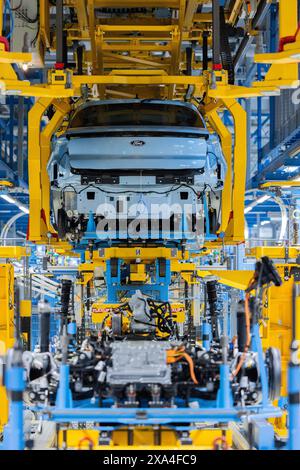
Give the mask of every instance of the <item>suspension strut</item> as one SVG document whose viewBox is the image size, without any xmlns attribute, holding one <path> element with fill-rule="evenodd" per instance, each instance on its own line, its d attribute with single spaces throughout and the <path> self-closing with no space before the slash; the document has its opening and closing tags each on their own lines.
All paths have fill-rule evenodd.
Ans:
<svg viewBox="0 0 300 470">
<path fill-rule="evenodd" d="M 62 281 L 61 292 L 61 315 L 62 317 L 61 328 L 63 328 L 63 326 L 67 326 L 68 320 L 69 307 L 71 294 L 72 282 L 71 280 L 64 280 Z"/>
<path fill-rule="evenodd" d="M 210 281 L 206 283 L 207 295 L 207 299 L 209 306 L 209 310 L 211 318 L 212 330 L 213 337 L 214 339 L 218 339 L 219 337 L 217 319 L 217 312 L 218 314 L 217 305 L 217 281 Z"/>
</svg>

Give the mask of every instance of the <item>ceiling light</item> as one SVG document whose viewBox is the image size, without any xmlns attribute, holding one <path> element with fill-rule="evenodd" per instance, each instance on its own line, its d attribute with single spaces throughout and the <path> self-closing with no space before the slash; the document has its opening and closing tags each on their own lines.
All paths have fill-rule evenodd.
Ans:
<svg viewBox="0 0 300 470">
<path fill-rule="evenodd" d="M 298 147 L 295 149 L 290 153 L 289 154 L 290 157 L 292 158 L 297 156 L 300 152 L 300 147 Z"/>
<path fill-rule="evenodd" d="M 16 95 L 20 95 L 22 94 L 22 90 L 16 90 L 12 89 L 10 90 L 5 90 L 5 95 L 10 96 Z"/>
<path fill-rule="evenodd" d="M 7 195 L 1 195 L 1 198 L 5 200 L 7 202 L 11 204 L 15 204 L 16 202 L 13 198 Z"/>
<path fill-rule="evenodd" d="M 280 90 L 270 90 L 268 91 L 261 91 L 261 95 L 268 97 L 275 96 L 280 96 Z"/>
<path fill-rule="evenodd" d="M 271 198 L 271 196 L 269 195 L 263 195 L 255 201 L 252 202 L 249 206 L 245 208 L 244 213 L 246 214 L 250 212 L 256 205 L 261 204 L 265 202 Z"/>
<path fill-rule="evenodd" d="M 17 206 L 20 210 L 26 214 L 29 214 L 29 209 L 25 206 L 19 202 L 19 201 L 8 195 L 1 195 L 1 198 L 5 200 L 7 202 L 11 204 L 13 204 Z"/>
<path fill-rule="evenodd" d="M 256 203 L 259 204 L 261 204 L 265 202 L 271 198 L 271 196 L 267 195 L 263 195 L 265 196 L 262 196 L 258 199 L 257 199 Z"/>
<path fill-rule="evenodd" d="M 284 167 L 283 171 L 286 173 L 295 173 L 293 172 L 298 171 L 298 167 L 291 166 L 287 166 L 285 167 Z"/>
<path fill-rule="evenodd" d="M 29 214 L 29 209 L 26 207 L 22 205 L 18 205 L 17 207 L 23 212 L 27 214 Z"/>
</svg>

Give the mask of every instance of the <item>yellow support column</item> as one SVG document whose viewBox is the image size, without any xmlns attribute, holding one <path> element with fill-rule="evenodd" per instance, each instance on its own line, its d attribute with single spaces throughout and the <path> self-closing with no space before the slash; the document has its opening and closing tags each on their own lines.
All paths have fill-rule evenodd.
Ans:
<svg viewBox="0 0 300 470">
<path fill-rule="evenodd" d="M 221 140 L 222 148 L 227 165 L 227 170 L 225 179 L 224 184 L 224 188 L 222 192 L 222 216 L 221 225 L 219 231 L 221 233 L 226 231 L 229 221 L 232 210 L 232 183 L 233 185 L 232 176 L 232 137 L 230 132 L 223 123 L 215 108 L 212 112 L 208 112 L 208 118 L 211 125 L 215 131 L 219 136 Z"/>
<path fill-rule="evenodd" d="M 50 217 L 50 185 L 47 170 L 47 165 L 49 160 L 51 149 L 51 139 L 53 135 L 62 123 L 64 118 L 71 108 L 67 100 L 58 100 L 51 98 L 43 98 L 38 100 L 29 113 L 29 139 L 28 152 L 29 172 L 30 206 L 29 239 L 32 241 L 47 241 L 47 234 L 51 232 Z M 44 114 L 47 109 L 52 103 L 55 108 L 55 114 L 41 133 L 41 121 Z"/>
<path fill-rule="evenodd" d="M 50 47 L 50 10 L 49 12 L 50 7 L 49 0 L 45 0 L 42 2 L 40 2 L 39 10 L 40 16 L 40 34 L 44 44 L 46 47 Z"/>
<path fill-rule="evenodd" d="M 295 34 L 298 26 L 298 0 L 280 0 L 279 5 L 279 32 L 280 38 L 282 38 L 293 35 Z M 282 79 L 289 79 L 293 78 L 298 79 L 299 77 L 299 67 L 297 63 L 293 64 L 289 64 L 282 67 L 282 65 L 276 65 L 276 71 L 281 74 Z M 273 64 L 270 71 L 271 71 L 274 66 Z M 268 79 L 268 76 L 265 78 Z"/>
<path fill-rule="evenodd" d="M 50 218 L 50 183 L 47 171 L 47 165 L 50 157 L 51 149 L 51 141 L 52 137 L 55 132 L 61 125 L 65 116 L 67 115 L 70 110 L 70 106 L 68 102 L 63 100 L 54 100 L 53 103 L 56 112 L 48 124 L 44 129 L 40 136 L 41 160 L 41 178 L 42 200 L 42 208 L 44 212 L 47 228 L 47 229 L 51 231 Z"/>
<path fill-rule="evenodd" d="M 282 373 L 282 379 L 281 396 L 287 396 L 287 369 L 290 356 L 290 345 L 292 340 L 293 290 L 294 282 L 293 277 L 283 281 L 282 286 L 278 287 L 272 286 L 268 289 L 267 296 L 264 300 L 263 315 L 265 319 L 261 330 L 262 334 L 262 341 L 264 350 L 270 347 L 275 347 L 279 349 L 281 353 Z M 285 278 L 285 266 L 277 266 L 281 277 Z"/>
<path fill-rule="evenodd" d="M 3 0 L 0 0 L 0 34 L 2 37 L 3 27 Z"/>
<path fill-rule="evenodd" d="M 247 156 L 247 116 L 246 112 L 238 102 L 234 99 L 222 99 L 225 107 L 229 110 L 233 117 L 234 121 L 234 132 L 235 138 L 234 149 L 233 172 L 233 184 L 232 217 L 229 223 L 226 233 L 226 240 L 230 240 L 236 242 L 244 242 L 244 234 L 245 218 L 244 214 L 246 182 Z"/>
<path fill-rule="evenodd" d="M 47 233 L 47 228 L 42 218 L 42 179 L 41 156 L 41 142 L 40 138 L 41 126 L 41 121 L 44 114 L 48 107 L 52 104 L 53 100 L 52 98 L 40 98 L 35 104 L 30 111 L 28 117 L 28 165 L 29 177 L 30 201 L 29 239 L 32 241 L 42 241 L 43 237 L 43 234 Z"/>
<path fill-rule="evenodd" d="M 294 289 L 294 316 L 295 314 L 294 323 L 294 328 L 295 340 L 299 342 L 300 345 L 300 282 L 295 282 Z"/>
<path fill-rule="evenodd" d="M 0 265 L 0 355 L 4 356 L 9 348 L 13 347 L 14 339 L 14 269 L 12 265 L 8 264 Z M 8 419 L 8 401 L 4 387 L 0 387 L 0 432 L 1 432 Z"/>
<path fill-rule="evenodd" d="M 288 87 L 295 88 L 299 86 L 299 76 L 298 59 L 292 59 L 293 53 L 285 52 L 289 50 L 289 45 L 286 45 L 283 52 L 278 52 L 270 54 L 257 54 L 255 57 L 255 61 L 259 63 L 272 63 L 271 67 L 266 75 L 264 82 L 254 82 L 252 86 L 258 87 L 264 84 L 268 86 L 274 86 L 280 88 L 284 88 Z M 279 0 L 279 35 L 280 39 L 287 37 L 293 37 L 296 33 L 298 25 L 298 0 Z M 298 55 L 298 51 L 296 49 L 293 54 Z"/>
<path fill-rule="evenodd" d="M 14 267 L 10 264 L 2 264 L 0 267 L 0 348 L 1 346 L 0 355 L 4 352 L 9 348 L 13 346 L 14 342 L 14 309 L 13 311 L 14 303 Z"/>
<path fill-rule="evenodd" d="M 295 34 L 298 26 L 298 0 L 279 0 L 279 30 L 280 38 L 290 36 Z"/>
</svg>

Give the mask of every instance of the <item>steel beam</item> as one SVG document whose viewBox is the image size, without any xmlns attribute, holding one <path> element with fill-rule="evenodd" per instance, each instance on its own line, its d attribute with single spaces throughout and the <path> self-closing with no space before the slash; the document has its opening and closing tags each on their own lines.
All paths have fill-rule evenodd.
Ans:
<svg viewBox="0 0 300 470">
<path fill-rule="evenodd" d="M 65 67 L 64 60 L 64 33 L 63 12 L 63 0 L 56 0 L 56 61 L 57 65 L 63 64 Z"/>
<path fill-rule="evenodd" d="M 213 8 L 213 67 L 219 69 L 219 68 L 221 64 L 221 58 L 220 54 L 221 50 L 220 45 L 220 5 L 219 0 L 213 0 L 212 6 Z"/>
</svg>

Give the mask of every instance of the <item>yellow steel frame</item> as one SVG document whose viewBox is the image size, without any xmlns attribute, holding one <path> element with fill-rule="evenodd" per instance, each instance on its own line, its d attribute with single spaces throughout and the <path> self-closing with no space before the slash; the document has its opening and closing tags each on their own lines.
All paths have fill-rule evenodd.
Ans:
<svg viewBox="0 0 300 470">
<path fill-rule="evenodd" d="M 213 100 L 223 99 L 232 98 L 230 99 L 248 98 L 272 95 L 282 86 L 291 86 L 292 84 L 279 81 L 267 86 L 262 81 L 253 88 L 223 84 L 219 84 L 214 88 L 210 88 L 210 84 L 203 80 L 203 77 L 196 76 L 174 75 L 151 75 L 147 69 L 146 75 L 139 75 L 138 70 L 135 75 L 126 75 L 126 70 L 124 75 L 98 75 L 75 76 L 71 77 L 71 86 L 67 88 L 63 85 L 52 84 L 38 85 L 32 85 L 26 81 L 17 80 L 11 73 L 13 73 L 12 68 L 4 69 L 4 63 L 2 67 L 2 78 L 0 75 L 0 87 L 2 94 L 9 93 L 14 93 L 20 96 L 26 96 L 42 98 L 62 98 L 81 97 L 81 85 L 108 85 L 139 86 L 143 85 L 150 86 L 165 86 L 167 87 L 171 85 L 182 86 L 186 89 L 190 86 L 195 86 L 194 96 L 201 98 L 207 91 L 207 96 Z M 298 74 L 293 78 L 293 85 L 298 84 Z M 225 72 L 224 77 L 227 76 Z"/>
<path fill-rule="evenodd" d="M 223 102 L 225 106 L 231 113 L 234 121 L 234 133 L 235 137 L 234 148 L 233 175 L 232 212 L 233 215 L 229 223 L 228 231 L 226 231 L 226 237 L 227 237 L 234 241 L 239 242 L 244 241 L 244 205 L 245 207 L 244 195 L 246 184 L 247 147 L 247 116 L 245 111 L 237 101 L 232 99 L 224 99 Z"/>
<path fill-rule="evenodd" d="M 274 260 L 285 260 L 289 265 L 291 260 L 295 260 L 300 254 L 300 247 L 295 247 L 265 246 L 257 247 L 247 249 L 246 252 L 247 256 L 258 259 L 264 256 L 268 256 Z"/>
<path fill-rule="evenodd" d="M 49 13 L 49 0 L 45 0 L 42 2 L 40 2 L 40 29 L 39 40 L 41 44 L 41 48 L 43 49 L 50 48 L 50 42 L 51 44 L 50 35 Z"/>
<path fill-rule="evenodd" d="M 280 188 L 287 189 L 293 187 L 299 187 L 300 185 L 300 181 L 292 181 L 286 180 L 284 181 L 272 181 L 261 184 L 260 187 L 261 189 L 268 188 Z"/>
<path fill-rule="evenodd" d="M 126 260 L 134 260 L 138 258 L 142 260 L 150 261 L 157 258 L 163 258 L 173 260 L 183 259 L 179 250 L 173 250 L 169 248 L 162 247 L 150 248 L 139 247 L 121 248 L 114 247 L 105 249 L 103 254 L 98 252 L 94 252 L 94 260 L 100 259 L 104 261 L 113 258 L 118 258 Z M 189 253 L 186 251 L 184 259 L 188 260 Z"/>
<path fill-rule="evenodd" d="M 279 88 L 291 87 L 296 89 L 300 84 L 298 70 L 298 64 L 300 60 L 300 38 L 298 35 L 296 42 L 285 46 L 284 51 L 271 54 L 256 54 L 254 60 L 258 63 L 268 63 L 272 64 L 269 71 L 266 76 L 264 83 L 267 86 L 279 86 Z M 280 38 L 295 35 L 298 25 L 298 0 L 279 0 L 279 30 Z M 254 82 L 253 87 L 262 87 L 262 82 Z"/>
<path fill-rule="evenodd" d="M 0 355 L 5 355 L 8 349 L 12 347 L 14 342 L 14 269 L 12 264 L 2 264 L 0 267 Z M 8 419 L 8 401 L 4 387 L 0 386 L 0 433 Z"/>
<path fill-rule="evenodd" d="M 0 267 L 0 309 L 1 313 L 0 318 L 0 348 L 1 346 L 0 354 L 2 354 L 8 349 L 13 346 L 14 338 L 14 312 L 13 308 L 14 302 L 14 269 L 12 264 L 2 264 Z"/>
<path fill-rule="evenodd" d="M 253 276 L 253 271 L 243 270 L 245 271 L 239 271 L 235 270 L 229 271 L 223 271 L 216 269 L 210 269 L 209 275 L 213 275 L 217 277 L 219 283 L 238 290 L 244 291 L 248 288 L 249 282 Z M 199 271 L 197 272 L 200 276 L 203 272 Z M 204 272 L 205 277 L 209 274 Z"/>
<path fill-rule="evenodd" d="M 106 268 L 106 261 L 115 258 L 121 259 L 130 263 L 134 263 L 138 257 L 141 266 L 142 265 L 153 263 L 156 259 L 163 258 L 170 260 L 172 272 L 183 273 L 189 273 L 189 276 L 196 271 L 196 264 L 192 262 L 188 262 L 190 253 L 186 252 L 183 258 L 181 251 L 163 247 L 149 248 L 142 247 L 136 248 L 127 247 L 123 248 L 113 247 L 115 248 L 107 248 L 100 252 L 94 250 L 92 262 L 90 262 L 90 253 L 86 251 L 86 262 L 81 264 L 79 267 L 79 272 L 86 273 L 90 273 L 94 272 L 95 268 L 101 266 L 105 272 Z M 184 260 L 184 263 L 180 262 Z"/>
<path fill-rule="evenodd" d="M 233 209 L 232 206 L 232 187 L 233 183 L 232 160 L 232 146 L 233 148 L 232 136 L 230 132 L 224 124 L 221 118 L 218 113 L 216 106 L 213 106 L 213 110 L 209 111 L 209 107 L 206 108 L 206 115 L 212 128 L 219 135 L 221 142 L 223 153 L 226 160 L 227 166 L 227 170 L 225 179 L 224 184 L 224 188 L 222 192 L 222 216 L 221 225 L 219 231 L 221 233 L 225 233 L 228 226 L 231 214 Z"/>
<path fill-rule="evenodd" d="M 113 432 L 110 445 L 104 446 L 99 446 L 99 431 L 95 430 L 71 430 L 66 428 L 59 431 L 58 442 L 59 448 L 63 448 L 76 449 L 89 450 L 89 443 L 93 443 L 93 450 L 128 450 L 128 430 L 125 428 Z M 136 427 L 132 430 L 133 434 L 133 443 L 130 447 L 131 450 L 137 450 L 146 449 L 150 451 L 159 449 L 160 451 L 169 450 L 177 450 L 183 448 L 174 431 L 162 425 L 160 430 L 161 438 L 160 446 L 155 444 L 155 437 L 156 431 L 151 428 L 143 426 L 144 427 Z M 185 445 L 184 448 L 186 451 L 197 450 L 213 450 L 214 446 L 214 442 L 217 438 L 224 437 L 230 449 L 232 445 L 232 431 L 225 426 L 218 429 L 207 429 L 191 431 L 190 436 L 192 440 L 192 445 Z"/>
<path fill-rule="evenodd" d="M 79 24 L 68 29 L 68 41 L 84 39 L 91 42 L 91 52 L 85 52 L 85 71 L 91 66 L 93 75 L 74 76 L 71 71 L 51 71 L 48 82 L 38 86 L 18 79 L 11 65 L 32 62 L 31 54 L 6 52 L 0 44 L 0 90 L 1 94 L 10 93 L 39 98 L 29 114 L 30 241 L 50 243 L 58 249 L 70 250 L 69 244 L 57 244 L 49 215 L 49 198 L 50 188 L 46 168 L 50 153 L 51 138 L 59 129 L 71 108 L 69 98 L 82 96 L 82 86 L 98 87 L 100 97 L 113 96 L 127 97 L 134 96 L 182 98 L 189 87 L 193 87 L 193 97 L 205 100 L 204 110 L 211 128 L 219 134 L 228 168 L 222 199 L 222 217 L 220 231 L 225 234 L 224 243 L 238 243 L 244 241 L 244 197 L 246 173 L 247 150 L 246 113 L 236 99 L 263 96 L 279 91 L 284 87 L 294 87 L 299 85 L 298 63 L 300 59 L 300 37 L 292 44 L 287 44 L 282 52 L 273 54 L 259 54 L 255 56 L 256 63 L 268 63 L 272 65 L 264 81 L 253 83 L 251 87 L 229 85 L 226 71 L 214 73 L 210 70 L 199 76 L 184 76 L 185 57 L 181 50 L 182 40 L 195 38 L 201 41 L 201 31 L 210 29 L 211 15 L 196 13 L 198 4 L 206 3 L 207 0 L 84 0 L 66 0 L 64 5 L 77 8 Z M 269 291 L 267 314 L 271 319 L 262 329 L 264 346 L 279 345 L 286 365 L 291 331 L 290 317 L 292 280 L 284 282 L 283 288 Z M 173 255 L 169 249 L 151 249 L 141 248 L 138 257 L 135 248 L 121 249 L 106 249 L 103 257 L 94 253 L 93 263 L 87 262 L 79 268 L 84 274 L 84 284 L 91 278 L 91 271 L 98 265 L 105 265 L 105 260 L 114 257 L 130 260 L 139 257 L 146 263 L 158 257 L 170 259 L 173 272 L 179 272 L 192 283 L 191 275 L 196 269 L 196 263 L 188 262 L 188 253 L 184 256 L 185 263 L 181 263 L 180 251 Z M 141 17 L 140 21 L 128 24 L 97 20 L 93 11 L 99 7 L 162 7 L 178 9 L 178 16 L 170 21 L 162 21 Z M 297 28 L 297 0 L 279 0 L 280 14 L 280 37 L 294 35 Z M 49 21 L 49 0 L 41 2 L 39 37 L 41 56 L 45 47 L 55 49 L 55 43 L 50 36 Z M 238 289 L 245 289 L 249 281 L 250 273 L 223 272 L 211 271 L 196 271 L 202 277 L 214 274 L 225 284 Z M 260 247 L 248 253 L 257 258 L 266 255 L 276 259 L 295 259 L 299 252 L 298 248 Z M 220 112 L 228 108 L 234 119 L 234 139 L 221 120 Z M 5 310 L 5 347 L 11 346 L 11 308 Z M 227 18 L 229 24 L 235 24 L 243 4 L 242 0 L 235 0 Z M 41 122 L 46 111 L 52 104 L 56 112 L 41 133 Z M 161 61 L 149 54 L 155 50 L 163 50 L 168 54 Z M 11 249 L 0 247 L 0 258 L 12 257 Z M 127 36 L 130 31 L 136 31 L 139 37 Z M 16 247 L 14 257 L 20 256 L 21 250 Z M 3 411 L 0 407 L 0 417 L 3 423 Z M 2 15 L 0 15 L 0 31 L 2 31 Z M 6 295 L 10 290 L 4 282 Z M 0 406 L 3 402 L 0 388 Z M 0 0 L 0 12 L 4 1 Z M 255 34 L 250 27 L 249 34 Z M 63 81 L 55 80 L 63 76 Z M 218 77 L 217 83 L 212 79 Z"/>
<path fill-rule="evenodd" d="M 242 242 L 244 239 L 244 198 L 246 182 L 247 143 L 247 119 L 246 112 L 236 100 L 232 99 L 223 99 L 220 103 L 210 104 L 205 107 L 205 112 L 212 127 L 220 137 L 223 151 L 227 165 L 227 170 L 222 197 L 222 219 L 219 231 L 225 234 L 224 242 Z M 234 122 L 234 150 L 232 153 L 233 141 L 232 135 L 223 123 L 218 113 L 219 109 L 222 104 L 232 115 Z"/>
<path fill-rule="evenodd" d="M 29 131 L 29 151 L 28 155 L 29 173 L 30 199 L 30 214 L 29 237 L 30 241 L 42 242 L 48 242 L 53 230 L 50 224 L 50 186 L 47 171 L 47 165 L 50 154 L 50 146 L 52 137 L 62 123 L 70 109 L 70 106 L 67 101 L 48 98 L 40 98 L 32 108 L 29 113 L 28 127 Z M 41 133 L 41 121 L 46 111 L 52 104 L 55 109 L 55 114 Z"/>
<path fill-rule="evenodd" d="M 229 17 L 228 22 L 233 25 L 235 24 L 238 18 L 242 7 L 244 2 L 243 0 L 235 0 L 230 13 Z"/>
<path fill-rule="evenodd" d="M 3 16 L 1 13 L 0 18 L 0 31 L 2 35 L 3 27 Z M 3 0 L 0 0 L 0 11 L 3 12 L 3 9 L 4 5 Z"/>
<path fill-rule="evenodd" d="M 129 95 L 136 95 L 137 88 L 142 86 L 153 87 L 163 96 L 173 97 L 177 96 L 182 97 L 189 85 L 195 86 L 195 96 L 202 97 L 205 92 L 212 100 L 219 99 L 261 96 L 274 92 L 284 85 L 295 86 L 298 82 L 298 72 L 294 64 L 289 64 L 289 68 L 284 68 L 285 78 L 281 75 L 271 79 L 271 71 L 265 82 L 255 83 L 253 88 L 228 85 L 226 81 L 226 73 L 223 72 L 224 80 L 215 87 L 211 87 L 209 82 L 203 82 L 202 77 L 190 77 L 180 74 L 185 65 L 185 56 L 180 52 L 182 39 L 195 39 L 200 40 L 203 29 L 208 29 L 207 23 L 211 23 L 212 19 L 211 15 L 196 14 L 198 4 L 207 3 L 207 0 L 188 0 L 158 1 L 144 0 L 140 2 L 120 0 L 101 2 L 94 0 L 69 0 L 64 3 L 76 9 L 78 16 L 78 25 L 74 24 L 67 31 L 69 41 L 84 39 L 90 41 L 92 52 L 85 55 L 86 66 L 93 64 L 93 76 L 88 78 L 90 85 L 97 85 L 103 97 L 107 86 L 114 87 L 108 89 L 108 95 L 124 92 L 122 85 L 129 87 Z M 29 55 L 1 52 L 0 63 L 8 62 L 0 77 L 0 86 L 3 92 L 15 92 L 22 95 L 49 98 L 65 98 L 73 96 L 80 96 L 83 77 L 73 77 L 71 88 L 52 83 L 31 86 L 29 82 L 17 80 L 10 66 L 12 62 L 29 61 Z M 106 4 L 112 7 L 129 8 L 134 6 L 154 7 L 158 5 L 176 9 L 178 13 L 176 20 L 142 19 L 128 22 L 120 21 L 118 25 L 112 20 L 101 20 L 101 24 L 95 17 L 94 10 L 99 7 L 103 8 Z M 294 34 L 296 27 L 296 0 L 290 0 L 288 6 L 285 0 L 280 1 L 280 18 L 281 36 Z M 41 48 L 50 47 L 55 48 L 55 42 L 50 43 L 49 22 L 49 12 L 50 4 L 48 0 L 41 4 L 40 27 L 40 36 Z M 111 70 L 121 70 L 127 61 L 131 65 L 131 69 L 138 71 L 142 65 L 148 70 L 160 70 L 168 73 L 149 78 L 148 74 L 136 77 L 125 74 L 111 77 Z M 241 7 L 241 1 L 236 0 L 228 18 L 228 22 L 234 24 Z M 148 54 L 156 49 L 161 50 L 167 48 L 172 56 L 157 60 Z M 139 33 L 138 37 L 126 35 L 135 30 Z M 119 53 L 124 49 L 129 54 L 125 56 Z M 158 88 L 157 85 L 166 85 Z M 143 87 L 139 91 L 144 92 Z"/>
<path fill-rule="evenodd" d="M 291 267 L 298 267 L 296 259 L 300 254 L 300 247 L 269 247 L 258 247 L 246 250 L 247 255 L 256 259 L 267 256 L 274 260 L 283 282 L 282 286 L 269 288 L 264 302 L 263 315 L 266 321 L 262 323 L 261 331 L 264 350 L 272 346 L 280 349 L 282 358 L 282 396 L 287 396 L 287 368 L 290 356 L 290 346 L 292 338 L 293 298 L 293 292 L 295 281 L 291 273 Z M 300 302 L 298 297 L 296 303 L 296 339 L 300 341 Z"/>
<path fill-rule="evenodd" d="M 14 343 L 14 268 L 12 263 L 8 262 L 5 264 L 0 264 L 0 356 L 4 356 L 8 349 L 12 348 Z M 26 247 L 6 246 L 0 246 L 0 259 L 13 260 L 29 256 L 31 252 L 30 248 Z M 0 432 L 1 432 L 8 419 L 8 401 L 4 387 L 0 387 Z M 20 315 L 23 316 L 30 316 L 31 312 L 31 302 L 22 300 L 20 307 L 21 308 Z"/>
<path fill-rule="evenodd" d="M 49 240 L 49 235 L 54 232 L 50 226 L 49 213 L 49 196 L 50 190 L 48 177 L 46 169 L 50 153 L 51 138 L 60 125 L 71 108 L 67 100 L 62 100 L 47 98 L 40 98 L 29 113 L 29 172 L 30 194 L 30 208 L 31 212 L 30 223 L 30 240 L 39 242 Z M 224 210 L 222 221 L 222 231 L 226 232 L 225 242 L 242 242 L 244 238 L 244 196 L 246 177 L 246 163 L 247 159 L 246 148 L 247 135 L 246 128 L 246 113 L 235 99 L 222 99 L 219 105 L 228 109 L 233 116 L 235 132 L 234 155 L 232 160 L 231 137 L 218 116 L 217 109 L 208 112 L 210 121 L 221 137 L 223 149 L 228 166 L 228 170 L 223 198 Z M 125 78 L 126 83 L 132 81 L 144 84 L 149 83 L 160 83 L 161 77 L 154 76 L 117 76 L 102 76 L 98 83 L 113 82 L 116 77 L 119 84 Z M 46 110 L 51 104 L 55 106 L 56 112 L 44 131 L 40 135 L 41 120 Z M 77 85 L 97 82 L 98 77 L 74 77 L 74 81 Z M 164 75 L 165 83 L 174 83 L 179 81 Z M 230 169 L 233 161 L 233 173 Z M 39 133 L 40 139 L 35 138 Z"/>
<path fill-rule="evenodd" d="M 19 259 L 23 257 L 30 256 L 32 250 L 28 247 L 14 246 L 0 246 L 0 259 Z"/>
<path fill-rule="evenodd" d="M 293 298 L 293 290 L 294 282 L 293 278 L 285 279 L 285 273 L 286 265 L 277 265 L 277 268 L 283 280 L 283 285 L 280 287 L 272 287 L 268 289 L 267 296 L 264 303 L 263 315 L 268 321 L 263 322 L 261 329 L 262 340 L 264 349 L 266 349 L 271 346 L 276 347 L 281 351 L 282 375 L 282 381 L 281 396 L 287 396 L 287 370 L 290 357 L 290 346 L 292 339 L 292 320 Z"/>
</svg>

